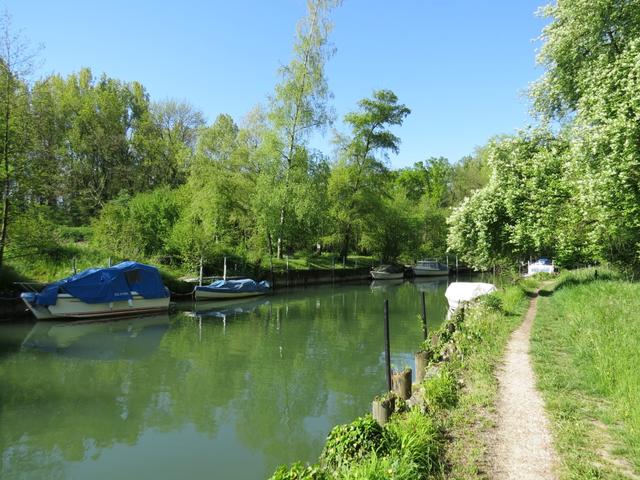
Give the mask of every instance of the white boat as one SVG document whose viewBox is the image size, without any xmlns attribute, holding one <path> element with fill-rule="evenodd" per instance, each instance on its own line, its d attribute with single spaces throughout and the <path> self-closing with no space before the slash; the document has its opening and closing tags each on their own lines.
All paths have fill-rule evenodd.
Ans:
<svg viewBox="0 0 640 480">
<path fill-rule="evenodd" d="M 238 280 L 218 280 L 206 286 L 199 286 L 195 287 L 194 295 L 196 300 L 201 300 L 242 298 L 263 295 L 271 292 L 271 286 L 268 281 L 257 282 L 251 279 L 240 279 Z"/>
<path fill-rule="evenodd" d="M 546 273 L 553 274 L 555 271 L 555 267 L 552 260 L 545 258 L 541 258 L 534 262 L 528 262 L 527 267 L 527 272 L 524 276 L 530 276 L 534 275 L 538 273 Z"/>
<path fill-rule="evenodd" d="M 402 279 L 404 276 L 404 270 L 401 266 L 393 265 L 381 265 L 375 269 L 371 270 L 370 274 L 374 280 L 383 280 Z"/>
<path fill-rule="evenodd" d="M 412 267 L 415 277 L 426 276 L 441 276 L 449 274 L 449 269 L 447 265 L 441 263 L 436 259 L 428 259 L 419 261 Z"/>
<path fill-rule="evenodd" d="M 23 301 L 38 320 L 61 318 L 75 319 L 144 314 L 168 310 L 170 300 L 170 293 L 162 283 L 159 273 L 155 267 L 133 262 L 123 262 L 112 267 L 88 269 L 72 276 L 50 284 L 40 292 L 27 292 L 20 295 Z"/>
<path fill-rule="evenodd" d="M 464 303 L 472 301 L 481 296 L 489 294 L 497 291 L 496 286 L 492 284 L 479 282 L 452 282 L 448 287 L 445 293 L 449 306 L 448 317 L 450 317 L 454 311 Z"/>
</svg>

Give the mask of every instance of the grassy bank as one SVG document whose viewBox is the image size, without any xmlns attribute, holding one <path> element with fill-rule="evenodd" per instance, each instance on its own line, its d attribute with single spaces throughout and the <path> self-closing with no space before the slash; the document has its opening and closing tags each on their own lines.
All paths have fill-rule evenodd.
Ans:
<svg viewBox="0 0 640 480">
<path fill-rule="evenodd" d="M 536 288 L 537 280 L 522 280 L 466 309 L 464 319 L 457 317 L 446 323 L 435 333 L 436 341 L 429 340 L 416 348 L 428 351 L 432 359 L 427 371 L 427 379 L 418 387 L 417 400 L 411 409 L 402 402 L 388 424 L 381 428 L 368 414 L 349 424 L 335 427 L 329 435 L 323 453 L 315 465 L 282 466 L 274 474 L 271 480 L 340 478 L 349 479 L 395 479 L 448 478 L 467 479 L 476 478 L 481 474 L 485 453 L 484 433 L 491 425 L 491 412 L 497 392 L 497 386 L 494 371 L 501 357 L 510 334 L 520 323 L 528 302 L 528 295 Z"/>
<path fill-rule="evenodd" d="M 546 297 L 541 298 L 532 338 L 532 351 L 539 387 L 543 394 L 551 420 L 556 448 L 561 458 L 561 479 L 633 478 L 633 470 L 640 471 L 640 284 L 623 281 L 602 270 L 596 280 L 594 270 L 564 273 Z"/>
</svg>

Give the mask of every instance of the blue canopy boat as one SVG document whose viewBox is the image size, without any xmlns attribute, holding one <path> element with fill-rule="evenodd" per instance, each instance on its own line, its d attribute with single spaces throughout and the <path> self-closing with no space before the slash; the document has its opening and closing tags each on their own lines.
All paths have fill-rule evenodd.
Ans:
<svg viewBox="0 0 640 480">
<path fill-rule="evenodd" d="M 62 317 L 83 318 L 113 316 L 154 312 L 168 309 L 170 298 L 169 290 L 163 285 L 159 272 L 155 267 L 131 261 L 126 261 L 112 267 L 104 268 L 91 268 L 48 285 L 40 293 L 32 292 L 22 293 L 21 298 L 38 319 L 48 319 Z"/>
<path fill-rule="evenodd" d="M 257 282 L 251 279 L 240 279 L 236 280 L 217 280 L 206 286 L 196 286 L 194 292 L 196 300 L 211 299 L 220 299 L 239 298 L 252 296 L 263 295 L 271 291 L 271 285 L 266 281 Z"/>
</svg>

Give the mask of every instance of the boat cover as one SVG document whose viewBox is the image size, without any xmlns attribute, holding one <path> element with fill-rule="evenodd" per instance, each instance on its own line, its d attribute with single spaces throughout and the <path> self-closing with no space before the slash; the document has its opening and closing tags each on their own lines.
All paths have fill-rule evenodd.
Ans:
<svg viewBox="0 0 640 480">
<path fill-rule="evenodd" d="M 67 293 L 79 299 L 88 304 L 107 303 L 132 299 L 132 292 L 136 292 L 144 298 L 148 299 L 169 297 L 169 293 L 163 284 L 157 268 L 147 265 L 131 261 L 127 261 L 108 268 L 91 268 L 51 284 L 35 296 L 35 304 L 46 306 L 56 304 L 58 293 Z"/>
<path fill-rule="evenodd" d="M 195 290 L 225 293 L 234 293 L 257 292 L 265 292 L 269 291 L 271 287 L 268 281 L 257 282 L 251 279 L 239 279 L 237 280 L 217 280 L 206 286 L 197 286 Z"/>
<path fill-rule="evenodd" d="M 451 310 L 455 310 L 461 302 L 465 302 L 473 300 L 481 296 L 497 291 L 497 288 L 493 284 L 477 282 L 453 282 L 448 287 L 445 293 L 447 299 Z"/>
</svg>

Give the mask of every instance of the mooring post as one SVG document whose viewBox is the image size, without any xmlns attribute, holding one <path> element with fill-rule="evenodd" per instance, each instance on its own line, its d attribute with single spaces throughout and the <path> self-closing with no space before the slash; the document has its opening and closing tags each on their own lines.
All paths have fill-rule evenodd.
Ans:
<svg viewBox="0 0 640 480">
<path fill-rule="evenodd" d="M 424 339 L 426 340 L 428 335 L 428 330 L 426 312 L 426 304 L 425 293 L 424 290 L 421 294 L 422 320 L 423 328 Z"/>
<path fill-rule="evenodd" d="M 597 268 L 594 272 L 594 279 L 597 280 L 598 278 L 598 273 Z"/>
<path fill-rule="evenodd" d="M 77 257 L 74 257 L 72 263 L 73 274 L 75 275 L 77 273 L 76 258 Z"/>
<path fill-rule="evenodd" d="M 112 265 L 112 258 L 110 257 L 108 257 L 108 267 L 110 268 Z"/>
<path fill-rule="evenodd" d="M 388 299 L 385 299 L 384 304 L 384 329 L 385 351 L 385 364 L 387 383 L 387 391 L 391 391 L 392 389 L 391 367 L 390 360 L 390 349 L 389 326 L 389 316 Z"/>
<path fill-rule="evenodd" d="M 199 270 L 199 286 L 202 286 L 203 284 L 203 258 L 201 255 L 200 259 Z"/>
<path fill-rule="evenodd" d="M 225 256 L 223 260 L 223 280 L 226 281 L 227 273 L 227 257 Z"/>
</svg>

